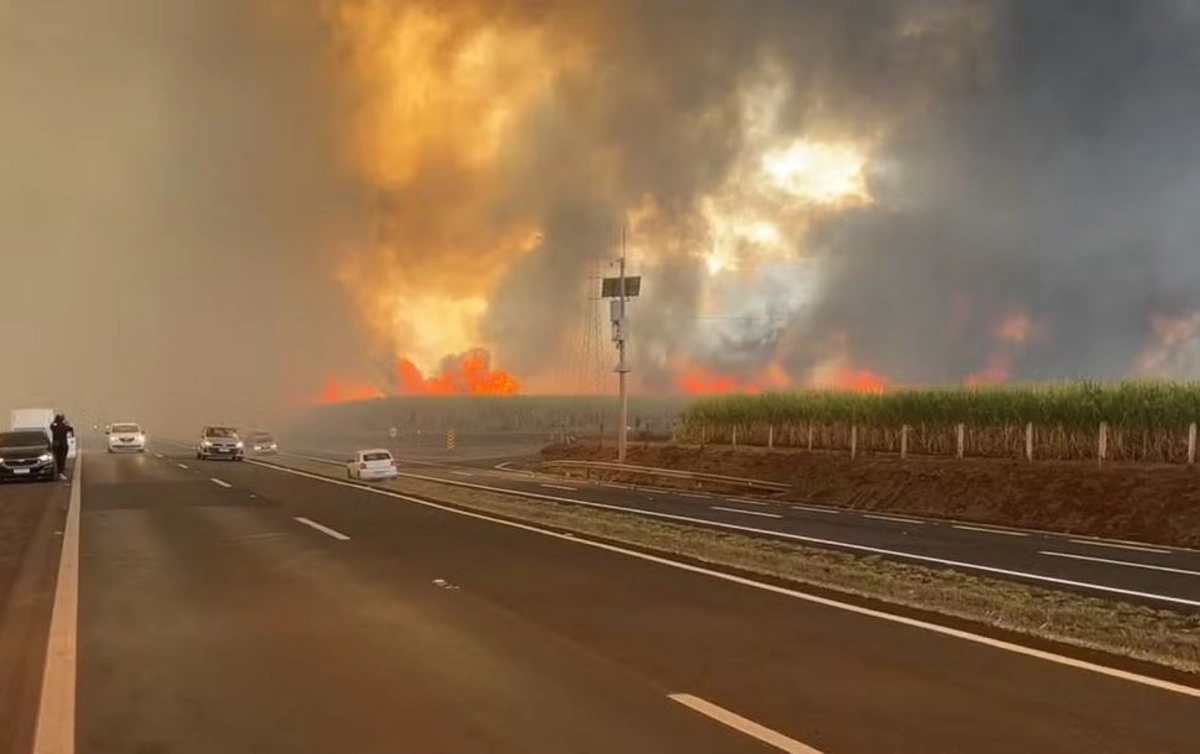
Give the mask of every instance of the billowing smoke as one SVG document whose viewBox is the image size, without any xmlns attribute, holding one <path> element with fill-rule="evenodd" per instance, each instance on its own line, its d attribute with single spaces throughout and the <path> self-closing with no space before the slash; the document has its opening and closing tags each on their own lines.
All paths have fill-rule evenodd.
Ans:
<svg viewBox="0 0 1200 754">
<path fill-rule="evenodd" d="M 331 0 L 306 2 L 103 3 L 8 3 L 0 12 L 0 145 L 0 240 L 7 278 L 0 315 L 45 338 L 8 339 L 0 382 L 0 403 L 59 402 L 57 395 L 123 412 L 186 407 L 239 415 L 314 394 L 331 375 L 358 381 L 351 394 L 374 394 L 400 359 L 428 377 L 446 358 L 482 347 L 528 391 L 577 389 L 598 272 L 608 275 L 625 225 L 632 272 L 644 275 L 643 295 L 631 308 L 635 377 L 644 390 L 749 389 L 795 385 L 966 382 L 1148 374 L 1195 377 L 1200 366 L 1200 141 L 1192 134 L 1200 112 L 1200 10 L 1188 0 L 897 0 L 671 0 L 570 3 L 533 0 Z M 11 260 L 37 276 L 33 285 L 7 283 Z M 614 364 L 603 321 L 600 370 Z"/>
</svg>

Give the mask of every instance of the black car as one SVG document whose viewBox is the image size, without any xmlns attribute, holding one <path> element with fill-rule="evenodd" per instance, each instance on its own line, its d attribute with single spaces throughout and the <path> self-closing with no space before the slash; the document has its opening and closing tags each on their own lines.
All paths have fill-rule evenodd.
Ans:
<svg viewBox="0 0 1200 754">
<path fill-rule="evenodd" d="M 30 480 L 55 481 L 58 474 L 53 455 L 49 436 L 44 432 L 36 430 L 25 430 L 0 433 L 0 480 Z"/>
</svg>

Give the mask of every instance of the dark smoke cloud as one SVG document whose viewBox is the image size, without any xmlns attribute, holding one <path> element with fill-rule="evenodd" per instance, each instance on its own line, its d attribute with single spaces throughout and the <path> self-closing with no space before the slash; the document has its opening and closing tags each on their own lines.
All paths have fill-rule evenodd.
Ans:
<svg viewBox="0 0 1200 754">
<path fill-rule="evenodd" d="M 352 319 L 331 279 L 335 250 L 348 233 L 352 194 L 337 174 L 330 120 L 334 107 L 324 83 L 316 28 L 294 21 L 265 23 L 257 3 L 223 0 L 187 3 L 16 0 L 0 9 L 0 136 L 4 156 L 0 179 L 0 317 L 6 334 L 0 371 L 0 406 L 53 405 L 72 411 L 78 422 L 132 418 L 159 430 L 207 421 L 272 421 L 282 407 L 314 389 L 325 368 L 355 360 L 360 348 Z"/>
<path fill-rule="evenodd" d="M 1028 311 L 1039 335 L 1016 359 L 1013 376 L 1034 379 L 1129 376 L 1150 339 L 1153 314 L 1179 315 L 1200 308 L 1200 150 L 1195 127 L 1200 115 L 1200 31 L 1194 6 L 1179 2 L 1117 2 L 1015 2 L 993 4 L 984 62 L 928 116 L 908 121 L 884 146 L 881 157 L 899 167 L 895 185 L 878 185 L 882 207 L 835 219 L 824 229 L 831 273 L 822 287 L 813 329 L 845 329 L 859 359 L 904 381 L 954 381 L 984 365 L 997 322 L 1016 309 Z"/>
</svg>

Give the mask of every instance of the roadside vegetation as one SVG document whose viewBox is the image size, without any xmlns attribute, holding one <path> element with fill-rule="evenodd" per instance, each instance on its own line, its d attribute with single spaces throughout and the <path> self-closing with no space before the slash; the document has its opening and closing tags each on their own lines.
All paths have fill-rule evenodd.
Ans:
<svg viewBox="0 0 1200 754">
<path fill-rule="evenodd" d="M 914 454 L 946 455 L 958 452 L 958 426 L 962 425 L 963 455 L 993 457 L 1022 457 L 1028 440 L 1035 458 L 1064 459 L 1095 459 L 1103 452 L 1106 459 L 1169 462 L 1187 461 L 1195 453 L 1193 424 L 1200 420 L 1200 382 L 1128 382 L 1112 383 L 1078 382 L 1028 386 L 900 390 L 873 394 L 815 390 L 701 398 L 685 409 L 680 439 L 693 444 L 733 444 L 802 447 L 827 450 L 855 448 L 859 452 L 900 452 L 903 445 Z"/>
</svg>

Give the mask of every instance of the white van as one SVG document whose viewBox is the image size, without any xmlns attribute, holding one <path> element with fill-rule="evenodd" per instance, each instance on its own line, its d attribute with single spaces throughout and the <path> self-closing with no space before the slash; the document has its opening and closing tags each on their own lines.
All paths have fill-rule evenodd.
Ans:
<svg viewBox="0 0 1200 754">
<path fill-rule="evenodd" d="M 33 408 L 12 410 L 10 418 L 10 431 L 17 431 L 42 429 L 49 437 L 51 425 L 57 412 L 53 409 Z M 77 451 L 77 440 L 73 434 L 68 437 L 68 459 L 75 458 Z"/>
</svg>

